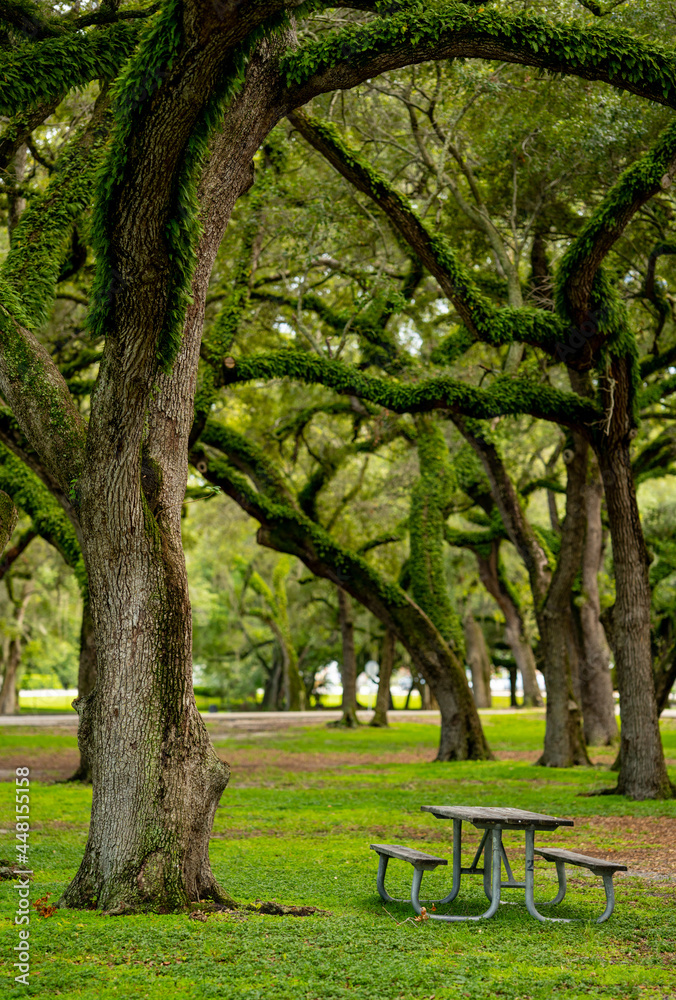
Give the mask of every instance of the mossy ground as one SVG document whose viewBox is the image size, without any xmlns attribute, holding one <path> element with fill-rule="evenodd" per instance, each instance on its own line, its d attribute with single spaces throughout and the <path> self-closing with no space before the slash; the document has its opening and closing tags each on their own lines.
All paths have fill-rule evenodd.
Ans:
<svg viewBox="0 0 676 1000">
<path fill-rule="evenodd" d="M 241 903 L 267 899 L 331 910 L 331 916 L 302 918 L 213 913 L 205 923 L 183 915 L 111 917 L 89 912 L 60 911 L 46 919 L 33 915 L 30 927 L 33 955 L 30 987 L 13 985 L 14 895 L 9 883 L 0 883 L 1 953 L 8 996 L 38 995 L 83 998 L 231 997 L 273 1000 L 367 1000 L 445 1000 L 449 998 L 543 1000 L 547 998 L 676 998 L 676 837 L 676 802 L 634 803 L 610 795 L 591 799 L 580 794 L 614 783 L 604 767 L 543 771 L 522 758 L 542 745 L 542 712 L 483 716 L 491 746 L 512 759 L 467 764 L 405 763 L 411 753 L 432 758 L 438 731 L 430 724 L 399 723 L 390 730 L 344 731 L 317 726 L 224 733 L 214 728 L 214 741 L 223 756 L 239 760 L 216 817 L 211 854 L 215 873 Z M 376 856 L 367 849 L 371 841 L 403 842 L 450 856 L 450 826 L 418 811 L 425 802 L 503 804 L 576 817 L 576 828 L 539 835 L 540 841 L 628 859 L 631 873 L 617 878 L 617 909 L 608 924 L 539 925 L 526 915 L 521 891 L 504 892 L 509 901 L 489 923 L 460 925 L 399 923 L 412 913 L 410 905 L 389 905 L 386 913 L 375 890 Z M 51 893 L 54 901 L 75 872 L 85 842 L 91 791 L 80 786 L 33 783 L 31 855 L 35 874 L 32 899 Z M 74 737 L 55 730 L 36 731 L 2 727 L 0 767 L 11 768 L 19 755 L 29 764 L 42 753 L 73 753 Z M 560 915 L 591 917 L 601 912 L 603 892 L 593 877 L 572 869 L 569 894 Z M 455 912 L 480 913 L 486 906 L 479 879 L 466 880 Z M 2 857 L 12 858 L 10 783 L 1 786 Z M 392 863 L 390 892 L 404 896 L 411 868 Z M 554 895 L 554 876 L 543 863 L 535 874 L 541 900 Z M 666 755 L 676 765 L 676 721 L 663 724 Z M 518 873 L 523 840 L 514 833 L 505 837 Z M 441 869 L 424 879 L 439 896 L 446 877 Z M 468 854 L 477 837 L 467 837 Z"/>
</svg>

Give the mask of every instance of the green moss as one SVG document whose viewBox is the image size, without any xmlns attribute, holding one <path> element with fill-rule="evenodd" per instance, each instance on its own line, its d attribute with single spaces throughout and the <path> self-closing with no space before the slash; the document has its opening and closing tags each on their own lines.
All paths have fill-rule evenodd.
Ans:
<svg viewBox="0 0 676 1000">
<path fill-rule="evenodd" d="M 15 291 L 21 302 L 21 320 L 25 325 L 35 328 L 47 320 L 54 297 L 62 263 L 68 249 L 73 227 L 79 215 L 89 207 L 92 197 L 95 174 L 104 152 L 109 124 L 108 115 L 100 115 L 93 126 L 87 126 L 60 154 L 56 168 L 44 193 L 33 199 L 14 231 L 11 248 L 2 268 L 2 277 Z"/>
<path fill-rule="evenodd" d="M 453 410 L 477 419 L 489 419 L 499 415 L 528 413 L 567 425 L 596 422 L 603 416 L 599 407 L 577 395 L 534 382 L 527 378 L 497 376 L 487 389 L 473 387 L 446 375 L 426 379 L 421 369 L 418 382 L 369 375 L 346 363 L 293 350 L 237 358 L 236 365 L 225 373 L 227 383 L 263 381 L 284 376 L 310 384 L 321 384 L 338 392 L 354 395 L 398 413 L 426 412 L 438 408 Z"/>
<path fill-rule="evenodd" d="M 436 3 L 428 8 L 415 5 L 400 13 L 386 13 L 368 23 L 328 34 L 285 56 L 282 67 L 288 86 L 300 86 L 334 66 L 346 62 L 352 66 L 366 65 L 383 52 L 418 52 L 452 43 L 494 47 L 496 59 L 508 52 L 528 63 L 535 62 L 553 71 L 609 80 L 615 87 L 641 90 L 655 99 L 676 107 L 676 59 L 672 49 L 631 36 L 627 31 L 598 24 L 557 23 L 528 12 L 513 15 L 482 8 L 478 10 L 461 3 Z"/>
<path fill-rule="evenodd" d="M 496 309 L 478 287 L 470 270 L 464 265 L 446 237 L 430 231 L 405 197 L 399 192 L 355 150 L 347 144 L 334 124 L 296 112 L 294 118 L 303 135 L 319 149 L 359 189 L 365 192 L 392 221 L 397 231 L 403 234 L 449 295 L 468 328 L 437 351 L 433 359 L 438 363 L 449 362 L 469 348 L 473 338 L 498 346 L 516 341 L 535 344 L 553 352 L 562 334 L 562 324 L 556 316 L 546 311 L 528 307 Z"/>
<path fill-rule="evenodd" d="M 444 435 L 436 420 L 430 416 L 419 416 L 416 421 L 420 474 L 412 489 L 409 522 L 410 545 L 409 572 L 411 591 L 416 602 L 430 618 L 450 647 L 464 657 L 464 637 L 461 621 L 452 604 L 443 559 L 444 532 L 446 512 L 455 484 L 453 469 Z"/>
<path fill-rule="evenodd" d="M 139 26 L 132 23 L 120 23 L 84 33 L 74 31 L 37 42 L 28 41 L 0 51 L 0 113 L 8 116 L 15 115 L 18 106 L 25 110 L 66 94 L 69 90 L 84 86 L 96 79 L 111 79 L 116 76 L 122 64 L 132 54 L 139 35 Z"/>
<path fill-rule="evenodd" d="M 73 528 L 59 504 L 37 477 L 22 461 L 5 447 L 0 444 L 0 488 L 11 497 L 14 504 L 31 518 L 35 531 L 57 548 L 67 564 L 74 570 L 78 583 L 84 595 L 87 591 L 87 577 L 79 544 Z"/>
<path fill-rule="evenodd" d="M 182 0 L 169 0 L 145 28 L 138 52 L 115 83 L 114 102 L 116 125 L 109 154 L 99 176 L 99 189 L 93 226 L 93 241 L 98 261 L 89 321 L 94 336 L 104 336 L 114 324 L 114 298 L 110 290 L 119 286 L 120 278 L 111 240 L 119 215 L 120 197 L 134 167 L 129 160 L 133 134 L 142 129 L 147 111 L 161 89 L 174 61 L 184 48 Z M 171 264 L 164 317 L 156 346 L 157 365 L 165 372 L 169 371 L 180 347 L 186 308 L 189 303 L 197 243 L 200 233 L 197 187 L 211 134 L 221 121 L 225 105 L 241 88 L 249 56 L 262 39 L 287 23 L 287 15 L 283 12 L 271 16 L 247 35 L 202 105 L 183 151 L 165 224 L 164 241 Z"/>
</svg>

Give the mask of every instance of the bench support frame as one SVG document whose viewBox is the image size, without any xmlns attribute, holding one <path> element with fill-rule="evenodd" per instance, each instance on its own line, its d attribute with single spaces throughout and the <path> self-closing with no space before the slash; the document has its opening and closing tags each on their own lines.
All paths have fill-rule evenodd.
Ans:
<svg viewBox="0 0 676 1000">
<path fill-rule="evenodd" d="M 500 826 L 495 826 L 486 830 L 482 845 L 485 851 L 484 878 L 484 890 L 487 885 L 487 870 L 490 878 L 490 906 L 483 914 L 475 916 L 445 915 L 430 913 L 425 914 L 429 919 L 447 922 L 458 922 L 477 921 L 490 918 L 495 914 L 500 904 L 501 876 L 501 865 L 503 850 Z M 411 892 L 411 902 L 417 914 L 423 913 L 419 895 L 423 873 L 422 867 L 416 866 Z M 459 844 L 457 854 L 454 847 L 454 898 L 459 888 L 461 870 L 460 859 L 459 820 L 454 820 L 454 826 L 458 823 L 458 829 L 454 829 L 454 842 Z M 479 853 L 478 851 L 474 862 L 469 872 L 476 872 L 475 866 Z"/>
<path fill-rule="evenodd" d="M 528 912 L 536 919 L 542 922 L 575 922 L 570 918 L 546 917 L 538 911 L 534 901 L 534 830 L 530 827 L 526 832 L 526 904 Z M 614 872 L 594 867 L 589 864 L 588 869 L 603 879 L 606 899 L 606 907 L 602 914 L 595 922 L 600 924 L 606 921 L 613 912 L 615 901 L 613 878 Z M 562 901 L 566 893 L 566 883 L 565 860 L 555 859 L 559 886 L 559 890 L 554 900 L 539 905 L 552 906 Z"/>
</svg>

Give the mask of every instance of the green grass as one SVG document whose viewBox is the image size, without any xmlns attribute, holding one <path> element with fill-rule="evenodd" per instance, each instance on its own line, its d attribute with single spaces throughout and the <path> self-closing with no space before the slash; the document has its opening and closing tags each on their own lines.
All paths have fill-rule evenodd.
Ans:
<svg viewBox="0 0 676 1000">
<path fill-rule="evenodd" d="M 676 817 L 676 802 L 633 803 L 614 796 L 587 798 L 580 794 L 614 783 L 602 767 L 548 771 L 519 760 L 455 764 L 393 762 L 392 756 L 417 748 L 431 759 L 438 739 L 435 725 L 401 722 L 388 731 L 361 728 L 352 733 L 318 726 L 214 739 L 222 754 L 234 758 L 233 776 L 216 816 L 211 851 L 213 868 L 224 886 L 241 902 L 273 898 L 282 903 L 313 905 L 332 912 L 330 916 L 303 918 L 217 914 L 202 923 L 184 915 L 111 917 L 89 912 L 59 911 L 47 920 L 33 915 L 30 928 L 34 954 L 30 987 L 12 985 L 14 895 L 8 883 L 0 883 L 1 951 L 9 997 L 42 995 L 87 1000 L 115 998 L 236 998 L 275 1000 L 422 1000 L 455 998 L 529 1000 L 556 998 L 672 998 L 676 996 L 676 913 L 673 882 L 628 876 L 617 881 L 617 909 L 608 924 L 597 926 L 588 921 L 603 909 L 603 892 L 596 879 L 574 869 L 561 915 L 585 917 L 582 923 L 539 925 L 526 915 L 521 891 L 504 892 L 516 905 L 503 905 L 494 919 L 481 925 L 395 923 L 413 914 L 410 905 L 394 904 L 384 910 L 375 890 L 376 856 L 367 849 L 371 841 L 404 842 L 450 856 L 450 825 L 419 812 L 424 802 L 503 804 L 579 818 L 576 830 L 539 835 L 547 843 L 570 843 L 571 833 L 621 853 L 623 843 L 639 844 L 640 832 L 627 841 L 621 820 L 609 828 L 604 818 Z M 55 900 L 77 868 L 85 842 L 91 791 L 80 786 L 33 784 L 32 789 L 34 899 L 49 892 Z M 520 753 L 539 749 L 543 732 L 542 712 L 485 717 L 487 735 L 494 749 Z M 30 762 L 42 752 L 72 751 L 74 737 L 52 732 L 2 728 L 0 753 Z M 466 880 L 453 912 L 481 913 L 486 905 L 479 879 Z M 394 895 L 406 895 L 412 869 L 392 863 L 389 888 Z M 552 898 L 556 877 L 542 864 L 537 871 L 538 898 Z M 2 828 L 9 830 L 11 784 L 0 785 Z M 666 755 L 676 758 L 676 723 L 669 721 L 663 727 Z M 431 893 L 441 895 L 447 875 L 441 870 L 424 876 Z M 2 836 L 0 855 L 11 857 L 11 838 Z M 523 845 L 518 834 L 505 835 L 508 848 Z M 238 766 L 245 759 L 259 766 Z"/>
</svg>

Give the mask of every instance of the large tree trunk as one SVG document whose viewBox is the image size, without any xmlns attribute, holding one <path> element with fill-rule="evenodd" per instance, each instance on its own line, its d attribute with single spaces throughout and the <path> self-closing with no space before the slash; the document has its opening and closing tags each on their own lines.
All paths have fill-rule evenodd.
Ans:
<svg viewBox="0 0 676 1000">
<path fill-rule="evenodd" d="M 337 724 L 349 728 L 354 728 L 359 724 L 356 713 L 357 706 L 356 697 L 356 685 L 357 669 L 354 636 L 354 617 L 351 596 L 338 586 L 339 619 L 342 643 L 342 664 L 341 668 L 342 694 L 341 718 Z"/>
<path fill-rule="evenodd" d="M 471 613 L 468 610 L 463 622 L 466 651 L 466 658 L 471 670 L 473 696 L 477 708 L 491 708 L 491 690 L 490 686 L 491 672 L 491 664 L 483 632 Z"/>
<path fill-rule="evenodd" d="M 660 734 L 653 678 L 650 635 L 651 596 L 648 573 L 649 559 L 642 530 L 630 460 L 632 376 L 630 359 L 614 357 L 605 387 L 608 418 L 607 434 L 598 434 L 595 445 L 604 485 L 615 567 L 616 597 L 613 618 L 613 641 L 620 702 L 621 719 L 620 770 L 618 778 L 618 792 L 634 799 L 666 798 L 675 794 L 667 774 Z"/>
<path fill-rule="evenodd" d="M 224 898 L 211 873 L 207 848 L 215 811 L 230 771 L 217 757 L 196 706 L 192 687 L 191 614 L 181 540 L 180 513 L 187 477 L 187 437 L 192 421 L 192 391 L 199 340 L 186 338 L 171 377 L 159 379 L 147 417 L 146 405 L 150 387 L 135 386 L 131 372 L 118 369 L 115 359 L 110 357 L 98 384 L 98 405 L 90 418 L 88 460 L 82 479 L 81 513 L 91 606 L 96 628 L 97 683 L 93 692 L 78 701 L 80 746 L 91 767 L 93 796 L 90 832 L 80 869 L 61 899 L 61 905 L 112 910 L 152 908 L 170 912 L 201 898 Z M 118 425 L 114 415 L 121 411 L 128 415 L 124 425 Z M 120 392 L 127 396 L 124 408 L 119 405 Z"/>
<path fill-rule="evenodd" d="M 579 608 L 579 617 L 582 655 L 580 662 L 580 687 L 585 741 L 592 745 L 609 745 L 617 740 L 618 730 L 615 714 L 609 650 L 600 616 L 600 601 L 598 585 L 598 577 L 603 555 L 603 533 L 601 515 L 603 488 L 595 456 L 591 453 L 589 474 L 585 490 L 586 512 L 586 530 L 585 545 L 582 560 L 582 602 Z"/>
<path fill-rule="evenodd" d="M 389 725 L 388 714 L 391 698 L 390 688 L 392 671 L 394 664 L 394 657 L 396 641 L 395 635 L 392 629 L 385 629 L 381 650 L 379 669 L 379 681 L 374 713 L 369 725 L 375 727 L 385 727 Z"/>
<path fill-rule="evenodd" d="M 528 707 L 543 707 L 544 703 L 537 679 L 536 663 L 532 648 L 526 636 L 522 616 L 501 571 L 499 551 L 500 540 L 494 540 L 489 554 L 476 552 L 480 577 L 487 590 L 498 604 L 505 619 L 505 638 L 510 648 L 523 682 L 523 706 Z"/>
<path fill-rule="evenodd" d="M 206 295 L 212 267 L 235 201 L 251 183 L 253 154 L 283 112 L 275 102 L 277 75 L 266 59 L 251 58 L 244 85 L 230 105 L 204 171 L 199 192 L 203 225 L 181 347 L 170 376 L 157 375 L 156 352 L 166 311 L 166 272 L 173 264 L 155 249 L 166 245 L 164 217 L 152 233 L 146 225 L 144 193 L 138 188 L 122 213 L 119 231 L 129 243 L 114 246 L 122 276 L 110 293 L 115 317 L 106 343 L 88 429 L 85 465 L 79 487 L 83 543 L 96 636 L 97 680 L 95 691 L 79 704 L 81 746 L 91 762 L 93 797 L 89 838 L 78 874 L 60 899 L 63 906 L 176 910 L 199 898 L 228 899 L 216 883 L 209 864 L 208 843 L 216 808 L 230 771 L 215 753 L 196 705 L 192 687 L 191 616 L 180 529 L 180 514 L 187 478 L 187 456 Z M 152 165 L 150 189 L 164 181 L 167 166 L 150 145 L 140 151 Z M 129 260 L 144 262 L 141 269 L 130 271 Z"/>
<path fill-rule="evenodd" d="M 83 605 L 80 639 L 80 647 L 78 677 L 78 698 L 73 702 L 73 706 L 78 710 L 79 699 L 85 699 L 93 692 L 96 682 L 96 650 L 94 624 L 89 604 L 88 598 L 84 598 Z M 91 766 L 85 750 L 80 748 L 80 762 L 78 768 L 68 780 L 91 783 Z"/>
</svg>

